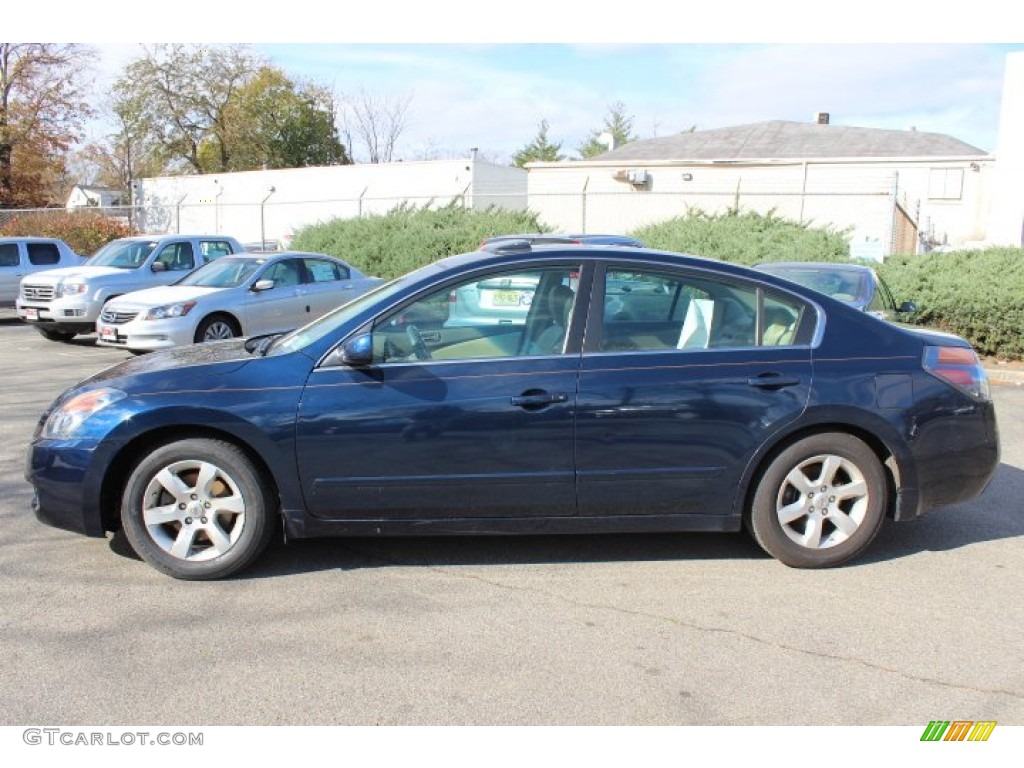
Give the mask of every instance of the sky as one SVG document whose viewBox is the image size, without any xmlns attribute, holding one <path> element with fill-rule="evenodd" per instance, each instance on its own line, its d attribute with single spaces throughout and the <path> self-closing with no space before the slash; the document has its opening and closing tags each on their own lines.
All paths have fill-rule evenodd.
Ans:
<svg viewBox="0 0 1024 768">
<path fill-rule="evenodd" d="M 246 42 L 289 75 L 330 86 L 340 98 L 362 92 L 408 102 L 407 122 L 394 157 L 405 160 L 463 157 L 476 147 L 482 158 L 504 163 L 536 136 L 541 119 L 549 123 L 548 137 L 570 158 L 593 131 L 600 130 L 611 105 L 621 103 L 640 139 L 769 120 L 813 121 L 816 112 L 829 112 L 832 124 L 945 133 L 988 152 L 996 149 L 1003 70 L 1007 52 L 1024 50 L 1024 43 L 1000 38 L 1024 28 L 1001 3 L 978 0 L 970 4 L 863 1 L 846 6 L 790 0 L 768 4 L 739 0 L 717 9 L 649 0 L 615 4 L 524 1 L 499 6 L 450 0 L 427 4 L 397 0 L 365 8 L 303 0 L 275 5 L 273 19 L 258 10 L 243 16 L 228 7 L 212 11 L 197 0 L 176 0 L 173 13 L 156 21 L 165 41 L 205 43 L 200 32 L 221 42 Z M 46 39 L 89 43 L 98 51 L 97 101 L 127 62 L 141 53 L 140 43 L 122 39 L 154 26 L 97 26 L 92 10 L 75 23 L 76 4 L 68 3 L 56 26 L 26 14 L 5 31 Z M 107 127 L 95 122 L 88 129 L 96 139 Z"/>
</svg>

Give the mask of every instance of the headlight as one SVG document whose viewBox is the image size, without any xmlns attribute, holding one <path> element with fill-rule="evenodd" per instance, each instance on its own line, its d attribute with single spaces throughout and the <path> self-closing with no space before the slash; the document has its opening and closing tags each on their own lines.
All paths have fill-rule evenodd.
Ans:
<svg viewBox="0 0 1024 768">
<path fill-rule="evenodd" d="M 61 284 L 61 294 L 65 296 L 79 295 L 87 292 L 88 288 L 88 284 L 84 282 L 69 282 Z"/>
<path fill-rule="evenodd" d="M 193 301 L 160 306 L 151 308 L 144 313 L 141 318 L 143 320 L 154 320 L 179 317 L 183 317 L 189 313 L 196 303 Z"/>
<path fill-rule="evenodd" d="M 77 395 L 60 406 L 48 417 L 42 430 L 42 437 L 48 439 L 65 439 L 71 437 L 88 418 L 103 409 L 125 398 L 126 394 L 120 390 L 109 388 L 101 388 Z"/>
</svg>

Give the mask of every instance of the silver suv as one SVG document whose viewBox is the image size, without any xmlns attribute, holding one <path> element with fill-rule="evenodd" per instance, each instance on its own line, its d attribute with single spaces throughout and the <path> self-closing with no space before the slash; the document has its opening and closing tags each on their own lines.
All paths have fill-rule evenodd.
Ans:
<svg viewBox="0 0 1024 768">
<path fill-rule="evenodd" d="M 132 291 L 173 283 L 194 269 L 220 256 L 241 252 L 243 248 L 235 238 L 220 236 L 155 235 L 117 239 L 104 246 L 82 266 L 44 271 L 23 278 L 16 304 L 18 317 L 32 325 L 46 338 L 55 341 L 68 341 L 78 334 L 92 333 L 105 303 L 111 299 Z"/>
<path fill-rule="evenodd" d="M 1 237 L 0 242 L 0 307 L 14 307 L 22 278 L 30 274 L 57 268 L 78 266 L 84 263 L 84 258 L 73 251 L 63 240 L 51 238 L 35 237 Z"/>
</svg>

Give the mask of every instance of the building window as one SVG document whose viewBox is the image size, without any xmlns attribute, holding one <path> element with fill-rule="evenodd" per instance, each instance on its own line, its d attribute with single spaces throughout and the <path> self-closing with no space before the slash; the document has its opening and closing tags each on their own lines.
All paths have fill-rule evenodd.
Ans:
<svg viewBox="0 0 1024 768">
<path fill-rule="evenodd" d="M 937 199 L 958 200 L 962 198 L 963 178 L 963 170 L 955 168 L 934 168 L 930 170 L 929 185 L 929 199 Z"/>
</svg>

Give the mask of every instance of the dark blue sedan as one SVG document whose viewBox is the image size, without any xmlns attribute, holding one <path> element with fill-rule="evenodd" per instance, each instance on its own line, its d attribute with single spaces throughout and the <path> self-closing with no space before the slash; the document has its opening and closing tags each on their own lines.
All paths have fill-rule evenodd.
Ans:
<svg viewBox="0 0 1024 768">
<path fill-rule="evenodd" d="M 164 574 L 186 579 L 223 578 L 256 560 L 281 520 L 288 537 L 737 530 L 745 526 L 764 549 L 790 567 L 825 567 L 842 563 L 866 549 L 887 515 L 901 521 L 981 494 L 999 462 L 998 434 L 987 380 L 971 347 L 958 337 L 899 328 L 797 284 L 726 263 L 632 247 L 530 246 L 451 257 L 382 286 L 289 335 L 190 346 L 141 357 L 102 372 L 68 391 L 44 414 L 32 442 L 28 470 L 39 520 L 96 537 L 121 528 L 139 554 Z M 450 317 L 451 297 L 485 286 L 495 302 L 524 282 L 536 287 L 527 311 L 502 323 L 465 324 Z"/>
</svg>

